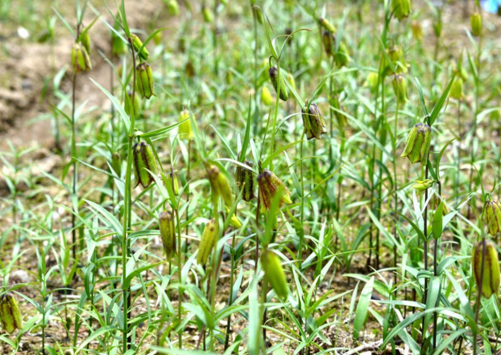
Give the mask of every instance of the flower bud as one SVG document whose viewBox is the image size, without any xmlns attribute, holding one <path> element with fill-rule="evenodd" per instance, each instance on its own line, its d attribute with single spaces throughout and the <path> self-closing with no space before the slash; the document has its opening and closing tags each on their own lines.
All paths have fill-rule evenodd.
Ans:
<svg viewBox="0 0 501 355">
<path fill-rule="evenodd" d="M 87 30 L 86 32 L 82 33 L 79 38 L 79 41 L 83 46 L 86 50 L 89 55 L 91 52 L 91 39 L 89 34 Z"/>
<path fill-rule="evenodd" d="M 432 186 L 435 182 L 435 180 L 427 179 L 423 180 L 417 180 L 416 183 L 412 186 L 417 192 L 419 194 L 423 192 Z"/>
<path fill-rule="evenodd" d="M 210 8 L 210 7 L 204 5 L 202 8 L 202 11 L 204 22 L 208 23 L 212 23 L 214 21 L 214 17 L 212 12 Z"/>
<path fill-rule="evenodd" d="M 145 189 L 154 181 L 153 174 L 158 174 L 158 168 L 156 158 L 151 148 L 145 141 L 141 141 L 133 146 L 133 151 L 135 174 L 137 182 L 135 186 L 136 188 L 140 183 Z"/>
<path fill-rule="evenodd" d="M 332 34 L 336 33 L 336 29 L 329 21 L 324 18 L 319 18 L 318 20 L 320 25 L 326 30 L 332 33 Z"/>
<path fill-rule="evenodd" d="M 470 17 L 471 28 L 473 36 L 479 36 L 481 35 L 482 27 L 482 18 L 481 14 L 477 11 L 473 12 Z"/>
<path fill-rule="evenodd" d="M 259 194 L 261 206 L 261 210 L 265 211 L 270 209 L 273 201 L 277 193 L 281 192 L 279 207 L 284 203 L 288 204 L 292 203 L 290 196 L 290 192 L 285 186 L 281 180 L 272 172 L 266 169 L 258 175 Z"/>
<path fill-rule="evenodd" d="M 420 22 L 416 20 L 412 22 L 411 27 L 412 33 L 415 40 L 421 43 L 424 37 L 423 30 Z"/>
<path fill-rule="evenodd" d="M 256 2 L 255 0 L 251 0 L 251 6 L 252 8 L 253 14 L 259 23 L 262 24 L 263 22 L 263 16 L 260 10 L 259 9 L 254 7 L 254 6 Z"/>
<path fill-rule="evenodd" d="M 112 155 L 112 158 L 111 165 L 113 169 L 117 176 L 121 176 L 121 157 L 119 153 L 118 152 L 114 152 Z"/>
<path fill-rule="evenodd" d="M 332 54 L 334 45 L 334 41 L 333 37 L 334 35 L 330 32 L 326 30 L 326 31 L 323 32 L 322 38 L 322 42 L 326 53 L 329 58 Z"/>
<path fill-rule="evenodd" d="M 125 42 L 113 32 L 112 35 L 112 53 L 117 56 L 126 53 L 126 47 L 127 49 Z"/>
<path fill-rule="evenodd" d="M 308 140 L 315 138 L 320 140 L 323 133 L 327 133 L 325 122 L 318 107 L 315 103 L 311 103 L 308 108 L 308 102 L 306 100 L 305 107 L 302 111 L 302 116 L 305 132 Z"/>
<path fill-rule="evenodd" d="M 296 86 L 294 76 L 290 73 L 288 73 L 287 76 L 287 80 L 290 85 L 293 89 L 296 89 Z"/>
<path fill-rule="evenodd" d="M 152 70 L 148 63 L 144 62 L 137 65 L 136 70 L 137 71 L 136 84 L 137 89 L 143 99 L 144 98 L 149 99 L 150 97 L 155 95 L 154 90 L 153 79 L 153 75 Z"/>
<path fill-rule="evenodd" d="M 237 229 L 241 228 L 242 226 L 241 222 L 237 216 L 236 213 L 233 213 L 230 220 L 230 225 Z M 229 214 L 230 210 L 228 207 L 225 207 L 226 213 Z"/>
<path fill-rule="evenodd" d="M 265 86 L 263 86 L 261 94 L 261 100 L 264 105 L 269 106 L 273 104 L 273 98 L 269 89 Z"/>
<path fill-rule="evenodd" d="M 22 329 L 23 326 L 22 317 L 19 307 L 15 298 L 11 293 L 6 293 L 1 297 L 0 302 L 0 321 L 4 330 L 11 334 L 13 333 L 15 329 Z"/>
<path fill-rule="evenodd" d="M 393 76 L 392 84 L 396 99 L 397 103 L 404 106 L 407 101 L 408 96 L 407 95 L 407 82 L 406 78 L 402 75 L 398 74 Z"/>
<path fill-rule="evenodd" d="M 412 164 L 420 162 L 422 166 L 426 166 L 431 142 L 431 130 L 430 126 L 422 123 L 417 123 L 412 129 L 408 136 L 406 144 L 404 151 L 400 157 L 408 157 L 408 158 Z"/>
<path fill-rule="evenodd" d="M 180 114 L 180 116 L 178 122 L 183 122 L 178 127 L 178 132 L 181 138 L 186 138 L 184 139 L 190 140 L 194 138 L 194 134 L 191 125 L 190 117 L 190 113 L 189 111 L 185 109 Z"/>
<path fill-rule="evenodd" d="M 130 99 L 126 100 L 124 106 L 126 114 L 130 116 L 131 114 L 131 107 L 129 106 L 132 106 L 134 114 L 134 117 L 138 117 L 140 113 L 141 109 L 141 102 L 139 96 L 140 95 L 134 95 L 134 99 L 132 103 L 132 94 L 133 94 L 130 90 L 127 94 L 129 98 Z"/>
<path fill-rule="evenodd" d="M 463 97 L 463 80 L 460 76 L 456 76 L 453 82 L 449 93 L 449 97 L 450 97 L 457 100 L 461 100 Z"/>
<path fill-rule="evenodd" d="M 83 71 L 88 71 L 92 69 L 92 65 L 87 51 L 81 43 L 75 43 L 73 47 L 71 57 L 72 61 L 72 65 L 75 73 Z"/>
<path fill-rule="evenodd" d="M 390 60 L 395 63 L 396 62 L 400 60 L 403 56 L 403 51 L 400 46 L 395 45 L 387 49 L 387 53 Z"/>
<path fill-rule="evenodd" d="M 201 265 L 205 265 L 211 252 L 215 245 L 218 238 L 218 232 L 219 227 L 216 221 L 212 218 L 206 225 L 202 234 L 198 252 L 197 259 L 197 263 Z"/>
<path fill-rule="evenodd" d="M 135 52 L 139 54 L 140 57 L 144 60 L 148 60 L 149 56 L 149 53 L 145 45 L 144 47 L 142 42 L 137 35 L 133 34 L 131 34 L 131 37 L 133 45 Z M 141 48 L 142 46 L 142 50 Z"/>
<path fill-rule="evenodd" d="M 190 61 L 188 61 L 185 66 L 185 73 L 187 77 L 191 78 L 195 77 L 195 68 L 192 62 Z M 232 72 L 227 72 L 230 73 Z"/>
<path fill-rule="evenodd" d="M 169 259 L 171 258 L 172 254 L 176 252 L 176 238 L 174 222 L 173 213 L 166 211 L 160 213 L 159 218 L 159 228 L 163 246 L 167 257 Z"/>
<path fill-rule="evenodd" d="M 175 16 L 179 15 L 179 6 L 176 0 L 168 0 L 167 3 L 167 8 L 168 12 L 171 16 Z"/>
<path fill-rule="evenodd" d="M 340 67 L 346 66 L 349 60 L 349 53 L 347 47 L 344 42 L 340 42 L 339 45 L 338 49 L 334 56 L 335 63 Z"/>
<path fill-rule="evenodd" d="M 287 101 L 288 99 L 288 91 L 286 85 L 282 76 L 280 75 L 279 77 L 278 71 L 276 67 L 271 67 L 268 71 L 270 79 L 274 88 L 277 93 L 279 92 L 279 96 L 282 101 Z"/>
<path fill-rule="evenodd" d="M 411 0 L 392 0 L 391 3 L 391 10 L 396 18 L 400 21 L 403 19 L 408 17 L 411 11 Z"/>
<path fill-rule="evenodd" d="M 268 249 L 264 249 L 262 253 L 260 258 L 262 266 L 266 280 L 270 283 L 277 296 L 282 299 L 286 299 L 289 293 L 289 290 L 287 282 L 284 271 L 281 264 L 279 257 L 272 251 Z"/>
<path fill-rule="evenodd" d="M 499 202 L 495 201 L 489 201 L 485 203 L 484 211 L 485 219 L 488 227 L 488 231 L 492 236 L 496 236 L 501 230 L 501 206 Z"/>
<path fill-rule="evenodd" d="M 175 174 L 174 173 L 174 178 L 172 172 L 171 172 L 167 174 L 162 174 L 162 179 L 166 187 L 169 186 L 172 188 L 174 195 L 179 195 L 179 187 L 178 180 Z"/>
<path fill-rule="evenodd" d="M 378 89 L 377 88 L 379 80 L 379 74 L 375 72 L 370 72 L 367 77 L 366 83 L 365 85 L 370 88 L 371 91 L 374 92 Z"/>
<path fill-rule="evenodd" d="M 231 191 L 231 187 L 228 179 L 225 174 L 222 174 L 215 164 L 207 168 L 208 177 L 214 194 L 223 198 L 226 207 L 231 207 L 233 204 L 233 196 Z"/>
<path fill-rule="evenodd" d="M 255 197 L 254 194 L 255 181 L 254 174 L 251 170 L 244 168 L 240 166 L 237 166 L 236 171 L 236 184 L 238 189 L 242 191 L 242 199 L 248 202 L 252 200 Z M 253 167 L 253 163 L 247 160 L 244 164 L 252 168 Z"/>
<path fill-rule="evenodd" d="M 493 243 L 484 239 L 476 244 L 473 249 L 472 266 L 477 286 L 480 290 L 483 297 L 490 298 L 494 294 L 498 295 L 500 283 L 500 271 L 497 251 Z M 482 264 L 483 266 L 483 274 L 482 271 Z"/>
</svg>

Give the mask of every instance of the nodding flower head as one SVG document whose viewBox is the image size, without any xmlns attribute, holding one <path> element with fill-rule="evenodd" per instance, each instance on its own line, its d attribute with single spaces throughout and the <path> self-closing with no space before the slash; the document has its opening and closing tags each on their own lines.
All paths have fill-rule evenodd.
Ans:
<svg viewBox="0 0 501 355">
<path fill-rule="evenodd" d="M 420 162 L 422 166 L 426 166 L 428 157 L 428 153 L 430 148 L 431 142 L 431 130 L 430 126 L 422 123 L 417 123 L 412 129 L 408 136 L 406 144 L 404 151 L 400 157 L 407 157 L 412 164 Z"/>
</svg>

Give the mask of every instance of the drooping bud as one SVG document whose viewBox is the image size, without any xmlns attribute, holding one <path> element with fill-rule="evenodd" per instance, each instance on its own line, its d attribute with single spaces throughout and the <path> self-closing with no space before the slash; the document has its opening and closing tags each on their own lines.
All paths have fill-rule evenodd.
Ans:
<svg viewBox="0 0 501 355">
<path fill-rule="evenodd" d="M 85 32 L 81 34 L 78 41 L 81 43 L 86 50 L 89 55 L 91 52 L 91 39 L 89 34 L 88 31 L 85 31 Z"/>
<path fill-rule="evenodd" d="M 84 71 L 88 71 L 92 69 L 92 65 L 90 59 L 86 49 L 81 43 L 75 43 L 73 47 L 71 57 L 72 61 L 72 65 L 75 73 Z"/>
<path fill-rule="evenodd" d="M 260 10 L 260 9 L 254 7 L 255 3 L 255 0 L 251 0 L 251 5 L 253 13 L 253 14 L 259 23 L 262 24 L 263 22 L 263 16 Z"/>
<path fill-rule="evenodd" d="M 484 239 L 473 247 L 472 266 L 475 277 L 477 288 L 481 288 L 482 297 L 489 298 L 494 294 L 498 295 L 500 283 L 500 270 L 497 251 L 493 243 Z M 482 264 L 483 266 L 483 273 L 482 270 Z"/>
<path fill-rule="evenodd" d="M 485 203 L 484 211 L 485 219 L 488 227 L 488 231 L 492 236 L 496 236 L 501 230 L 501 206 L 499 202 L 495 201 L 489 201 Z"/>
<path fill-rule="evenodd" d="M 242 191 L 242 199 L 248 202 L 252 200 L 255 197 L 254 194 L 255 181 L 254 174 L 251 170 L 244 168 L 240 166 L 237 166 L 236 171 L 236 184 L 238 189 Z M 246 160 L 244 164 L 252 168 L 254 163 Z"/>
<path fill-rule="evenodd" d="M 264 105 L 269 106 L 273 104 L 273 98 L 269 89 L 265 86 L 263 86 L 261 94 L 261 101 L 262 101 Z"/>
<path fill-rule="evenodd" d="M 279 178 L 272 172 L 265 168 L 258 176 L 259 194 L 261 206 L 261 210 L 265 211 L 270 209 L 274 198 L 279 191 L 281 192 L 279 207 L 284 203 L 288 204 L 292 203 L 290 196 L 290 192 Z"/>
<path fill-rule="evenodd" d="M 208 178 L 210 182 L 213 192 L 217 196 L 221 196 L 225 204 L 225 206 L 230 207 L 233 205 L 233 196 L 231 191 L 231 187 L 228 179 L 225 174 L 221 173 L 217 166 L 212 165 L 207 168 Z"/>
<path fill-rule="evenodd" d="M 463 80 L 460 76 L 456 76 L 452 84 L 449 94 L 450 97 L 457 100 L 461 100 L 464 96 L 463 91 L 463 85 L 464 81 Z"/>
<path fill-rule="evenodd" d="M 1 297 L 0 302 L 0 321 L 4 330 L 11 334 L 13 333 L 15 329 L 22 329 L 23 326 L 22 317 L 19 307 L 15 298 L 11 293 L 6 293 Z"/>
<path fill-rule="evenodd" d="M 138 53 L 140 57 L 144 60 L 148 60 L 149 56 L 149 53 L 145 45 L 144 47 L 142 42 L 137 35 L 133 34 L 131 34 L 131 37 L 135 52 Z"/>
<path fill-rule="evenodd" d="M 162 174 L 162 179 L 166 187 L 169 186 L 172 188 L 174 195 L 179 195 L 179 187 L 178 180 L 175 174 L 174 173 L 174 178 L 172 172 L 171 172 L 167 174 Z"/>
<path fill-rule="evenodd" d="M 293 75 L 290 73 L 288 73 L 287 76 L 287 80 L 291 87 L 295 90 L 296 88 L 295 80 Z"/>
<path fill-rule="evenodd" d="M 321 26 L 325 29 L 333 34 L 336 33 L 336 29 L 327 19 L 323 18 L 319 18 L 318 21 Z"/>
<path fill-rule="evenodd" d="M 393 76 L 392 84 L 396 99 L 397 103 L 401 105 L 405 105 L 405 102 L 406 104 L 408 98 L 407 93 L 407 81 L 403 74 L 397 74 Z"/>
<path fill-rule="evenodd" d="M 124 106 L 126 114 L 130 116 L 131 114 L 131 107 L 129 106 L 132 106 L 134 114 L 134 117 L 138 117 L 140 113 L 141 109 L 141 102 L 139 96 L 140 95 L 134 95 L 134 99 L 132 103 L 132 94 L 133 94 L 130 90 L 127 94 L 129 98 L 125 100 L 125 102 Z"/>
<path fill-rule="evenodd" d="M 179 15 L 179 6 L 176 0 L 167 0 L 167 6 L 168 12 L 171 16 L 175 16 Z"/>
<path fill-rule="evenodd" d="M 397 45 L 395 45 L 388 48 L 387 51 L 388 56 L 392 62 L 396 62 L 400 60 L 403 56 L 403 50 Z"/>
<path fill-rule="evenodd" d="M 408 158 L 412 164 L 420 162 L 422 166 L 426 166 L 431 142 L 431 130 L 430 126 L 422 123 L 417 123 L 412 129 L 408 136 L 406 144 L 404 151 L 400 157 L 408 157 Z"/>
<path fill-rule="evenodd" d="M 230 219 L 230 225 L 238 229 L 242 227 L 241 221 L 239 219 L 236 214 L 237 213 L 233 213 Z M 226 213 L 229 214 L 230 210 L 228 207 L 225 207 Z"/>
<path fill-rule="evenodd" d="M 112 53 L 117 56 L 125 53 L 127 48 L 126 44 L 125 43 L 120 37 L 115 34 L 115 32 L 112 32 Z"/>
<path fill-rule="evenodd" d="M 197 263 L 201 265 L 205 265 L 212 250 L 217 242 L 218 236 L 219 230 L 218 232 L 219 227 L 216 221 L 212 218 L 206 225 L 202 234 L 198 252 L 197 259 Z"/>
<path fill-rule="evenodd" d="M 282 101 L 287 101 L 288 99 L 288 91 L 282 75 L 279 76 L 279 75 L 278 71 L 276 67 L 271 67 L 268 71 L 270 79 L 274 88 L 277 93 L 277 95 L 279 91 L 279 96 Z"/>
<path fill-rule="evenodd" d="M 204 22 L 208 23 L 212 23 L 214 21 L 214 17 L 212 12 L 210 8 L 210 7 L 204 5 L 202 8 L 202 11 Z"/>
<path fill-rule="evenodd" d="M 420 22 L 416 20 L 412 22 L 411 27 L 412 33 L 415 40 L 421 43 L 424 37 L 423 30 Z"/>
<path fill-rule="evenodd" d="M 163 246 L 167 257 L 169 259 L 171 258 L 172 254 L 176 252 L 176 238 L 174 222 L 173 214 L 169 211 L 165 211 L 160 213 L 159 218 L 159 228 Z"/>
<path fill-rule="evenodd" d="M 323 32 L 322 38 L 322 42 L 326 53 L 329 58 L 332 55 L 333 51 L 334 42 L 332 33 L 326 30 L 326 31 Z"/>
<path fill-rule="evenodd" d="M 435 182 L 435 180 L 427 179 L 423 180 L 417 180 L 416 183 L 412 186 L 417 192 L 419 194 L 423 192 L 432 186 Z"/>
<path fill-rule="evenodd" d="M 276 253 L 268 249 L 264 249 L 262 253 L 260 258 L 265 276 L 266 280 L 270 283 L 277 296 L 282 299 L 286 299 L 289 293 L 289 290 L 287 282 L 284 271 L 281 264 L 280 260 Z"/>
<path fill-rule="evenodd" d="M 137 73 L 136 82 L 137 91 L 140 93 L 142 98 L 148 99 L 152 96 L 155 96 L 154 90 L 153 79 L 153 75 L 152 70 L 148 63 L 144 62 L 137 65 L 136 70 Z"/>
<path fill-rule="evenodd" d="M 473 36 L 480 36 L 482 31 L 482 17 L 480 13 L 481 12 L 476 11 L 475 12 L 471 14 L 470 19 L 471 28 Z"/>
<path fill-rule="evenodd" d="M 349 58 L 349 53 L 347 47 L 344 42 L 340 41 L 339 46 L 337 51 L 334 55 L 334 59 L 336 64 L 340 67 L 346 66 L 348 64 Z"/>
<path fill-rule="evenodd" d="M 366 83 L 365 85 L 370 88 L 371 91 L 374 92 L 378 89 L 377 88 L 379 80 L 379 74 L 375 72 L 370 72 L 367 77 Z"/>
<path fill-rule="evenodd" d="M 114 152 L 112 155 L 112 158 L 111 165 L 114 171 L 117 175 L 117 176 L 121 176 L 121 157 L 119 153 L 118 152 Z"/>
<path fill-rule="evenodd" d="M 133 151 L 135 174 L 137 182 L 135 186 L 136 188 L 140 183 L 143 188 L 147 188 L 154 180 L 153 175 L 156 175 L 158 172 L 158 168 L 156 159 L 154 154 L 151 148 L 145 141 L 141 141 L 133 146 Z"/>
<path fill-rule="evenodd" d="M 396 18 L 400 21 L 403 19 L 408 17 L 411 11 L 411 0 L 392 0 L 391 3 L 391 10 Z"/>
<path fill-rule="evenodd" d="M 189 111 L 185 109 L 180 114 L 180 116 L 178 122 L 182 122 L 178 127 L 178 132 L 180 136 L 180 137 L 185 139 L 190 140 L 194 138 L 194 134 L 191 126 L 190 117 L 190 113 Z"/>
<path fill-rule="evenodd" d="M 305 107 L 302 111 L 302 116 L 304 127 L 305 132 L 308 140 L 315 138 L 320 140 L 322 134 L 327 133 L 325 121 L 318 107 L 315 103 L 311 103 L 308 108 L 308 102 L 306 99 Z"/>
<path fill-rule="evenodd" d="M 188 61 L 185 66 L 185 73 L 187 77 L 192 78 L 195 76 L 195 68 L 192 62 L 190 61 Z"/>
</svg>

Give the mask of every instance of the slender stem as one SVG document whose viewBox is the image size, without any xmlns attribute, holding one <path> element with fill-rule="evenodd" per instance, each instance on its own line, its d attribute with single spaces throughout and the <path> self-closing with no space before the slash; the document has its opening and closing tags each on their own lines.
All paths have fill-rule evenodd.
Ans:
<svg viewBox="0 0 501 355">
<path fill-rule="evenodd" d="M 393 223 L 393 231 L 395 240 L 398 240 L 397 233 L 397 228 L 396 228 L 398 220 L 398 196 L 397 194 L 398 190 L 397 171 L 396 167 L 397 163 L 397 139 L 398 119 L 400 104 L 397 100 L 395 119 L 394 117 L 394 126 L 393 149 L 393 165 L 394 187 L 394 207 L 395 223 Z M 397 285 L 397 247 L 396 243 L 393 247 L 393 261 L 395 269 L 394 276 L 394 284 Z"/>
<path fill-rule="evenodd" d="M 72 80 L 72 115 L 71 113 L 72 124 L 71 151 L 73 169 L 72 190 L 72 194 L 70 200 L 72 207 L 73 205 L 73 199 L 76 198 L 77 180 L 77 169 L 76 136 L 75 121 L 76 99 L 77 74 L 78 73 L 74 72 Z M 76 220 L 75 215 L 78 212 L 75 210 L 72 214 L 72 251 L 73 257 L 76 261 L 77 246 L 76 239 L 76 233 L 75 224 Z"/>
<path fill-rule="evenodd" d="M 425 271 L 428 270 L 428 223 L 428 189 L 426 189 L 424 198 L 425 206 L 423 220 L 424 218 L 423 232 L 425 239 L 423 243 L 424 263 L 424 267 Z M 425 281 L 423 293 L 423 304 L 426 304 L 427 300 L 428 284 L 428 278 L 425 278 Z M 423 318 L 422 327 L 422 344 L 424 344 L 425 338 L 425 318 Z M 425 179 L 429 178 L 428 177 L 428 165 L 426 165 L 425 172 Z"/>
<path fill-rule="evenodd" d="M 178 244 L 177 251 L 178 255 L 177 259 L 178 263 L 178 281 L 179 285 L 178 292 L 178 325 L 182 324 L 181 323 L 182 315 L 182 302 L 183 290 L 181 286 L 182 284 L 182 258 L 181 241 L 182 243 L 181 235 L 181 231 L 179 213 L 178 209 L 175 209 L 178 239 L 177 244 Z M 178 335 L 179 349 L 182 349 L 182 339 L 183 331 L 181 327 L 179 329 Z M 174 184 L 174 176 L 172 172 L 172 180 Z"/>
</svg>

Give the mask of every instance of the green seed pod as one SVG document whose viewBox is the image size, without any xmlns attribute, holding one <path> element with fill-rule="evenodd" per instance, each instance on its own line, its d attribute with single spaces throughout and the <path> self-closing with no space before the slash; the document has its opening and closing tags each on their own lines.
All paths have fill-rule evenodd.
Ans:
<svg viewBox="0 0 501 355">
<path fill-rule="evenodd" d="M 136 118 L 140 115 L 141 109 L 141 99 L 140 101 L 139 95 L 134 95 L 134 99 L 132 103 L 132 106 L 134 110 L 134 117 L 136 117 Z M 132 91 L 127 92 L 129 99 L 130 100 L 125 100 L 124 107 L 126 114 L 130 116 L 131 114 L 131 107 L 130 109 L 132 98 Z"/>
<path fill-rule="evenodd" d="M 319 18 L 318 21 L 321 26 L 326 30 L 332 33 L 332 34 L 336 33 L 336 29 L 329 21 L 324 18 Z"/>
<path fill-rule="evenodd" d="M 413 165 L 419 161 L 423 167 L 426 166 L 431 142 L 431 130 L 430 126 L 422 123 L 417 123 L 412 129 L 408 136 L 406 144 L 404 151 L 400 157 L 407 157 Z"/>
<path fill-rule="evenodd" d="M 340 67 L 343 67 L 347 65 L 349 60 L 349 53 L 347 47 L 344 42 L 340 42 L 339 45 L 338 49 L 334 56 L 335 63 Z"/>
<path fill-rule="evenodd" d="M 172 254 L 176 252 L 176 238 L 174 222 L 173 213 L 166 211 L 160 213 L 159 218 L 159 228 L 163 246 L 167 257 L 169 259 L 171 258 Z"/>
<path fill-rule="evenodd" d="M 392 0 L 391 3 L 391 10 L 396 18 L 400 21 L 403 19 L 408 17 L 411 11 L 411 0 Z"/>
<path fill-rule="evenodd" d="M 112 158 L 111 165 L 115 173 L 119 176 L 121 176 L 121 157 L 119 153 L 118 152 L 114 152 L 112 155 Z"/>
<path fill-rule="evenodd" d="M 244 168 L 240 166 L 237 166 L 236 171 L 236 184 L 239 190 L 242 190 L 242 199 L 248 202 L 252 200 L 255 196 L 254 193 L 255 183 L 255 179 L 254 174 L 251 170 Z M 252 168 L 253 167 L 253 163 L 247 160 L 244 164 Z"/>
<path fill-rule="evenodd" d="M 272 202 L 276 195 L 279 190 L 281 191 L 280 206 L 284 203 L 288 204 L 292 203 L 290 196 L 290 192 L 279 178 L 272 172 L 266 169 L 258 175 L 259 194 L 261 206 L 262 211 L 266 211 L 271 208 Z"/>
<path fill-rule="evenodd" d="M 22 317 L 19 307 L 15 298 L 12 294 L 6 293 L 1 297 L 0 302 L 0 321 L 4 330 L 11 334 L 13 333 L 15 329 L 22 329 L 23 326 Z"/>
<path fill-rule="evenodd" d="M 424 35 L 422 27 L 420 22 L 416 20 L 414 21 L 413 21 L 411 25 L 411 29 L 414 39 L 419 42 L 422 42 Z"/>
<path fill-rule="evenodd" d="M 73 47 L 71 56 L 73 69 L 75 73 L 84 71 L 88 71 L 92 69 L 92 65 L 87 50 L 83 47 L 81 43 L 75 43 Z"/>
<path fill-rule="evenodd" d="M 423 192 L 432 186 L 435 182 L 435 180 L 427 179 L 423 180 L 417 180 L 415 184 L 412 186 L 418 193 L 419 194 Z"/>
<path fill-rule="evenodd" d="M 219 228 L 217 221 L 212 218 L 206 225 L 202 234 L 198 252 L 197 259 L 197 263 L 201 265 L 205 265 L 212 250 L 216 244 L 218 238 Z"/>
<path fill-rule="evenodd" d="M 501 205 L 496 201 L 488 201 L 485 205 L 484 210 L 485 220 L 488 228 L 488 232 L 493 236 L 496 236 L 501 230 Z"/>
<path fill-rule="evenodd" d="M 278 87 L 280 90 L 279 96 L 282 101 L 287 101 L 288 99 L 288 91 L 286 85 L 282 76 L 280 75 L 279 77 L 278 71 L 276 67 L 272 67 L 268 69 L 269 77 L 276 92 L 278 93 Z"/>
<path fill-rule="evenodd" d="M 476 11 L 475 12 L 471 14 L 470 19 L 471 29 L 473 36 L 480 36 L 482 31 L 482 17 L 480 13 L 481 12 Z"/>
<path fill-rule="evenodd" d="M 137 65 L 136 69 L 137 75 L 136 80 L 136 84 L 137 90 L 140 94 L 142 98 L 148 99 L 155 95 L 154 91 L 153 76 L 152 70 L 148 63 L 144 62 Z"/>
<path fill-rule="evenodd" d="M 268 249 L 264 249 L 262 253 L 260 258 L 262 266 L 266 279 L 271 285 L 278 297 L 285 300 L 288 296 L 289 290 L 285 274 L 280 261 L 279 257 L 272 251 Z"/>
<path fill-rule="evenodd" d="M 493 243 L 484 239 L 476 244 L 473 249 L 472 262 L 472 266 L 477 286 L 477 288 L 481 288 L 482 297 L 489 298 L 494 294 L 498 295 L 500 283 L 500 271 L 497 251 Z M 483 258 L 484 254 L 485 249 L 485 258 Z M 482 271 L 482 263 L 483 265 L 483 274 Z"/>
<path fill-rule="evenodd" d="M 83 46 L 86 50 L 89 55 L 91 52 L 91 39 L 89 34 L 87 30 L 86 32 L 82 33 L 79 38 L 79 41 Z"/>
<path fill-rule="evenodd" d="M 135 52 L 139 54 L 140 57 L 144 60 L 148 60 L 149 56 L 149 53 L 145 45 L 143 48 L 143 43 L 136 34 L 131 34 L 131 37 Z M 142 46 L 142 50 L 141 48 Z"/>
<path fill-rule="evenodd" d="M 335 36 L 330 32 L 326 30 L 325 32 L 324 30 L 322 37 L 322 41 L 326 54 L 328 57 L 332 56 L 334 44 L 334 40 L 333 36 Z"/>
<path fill-rule="evenodd" d="M 185 139 L 190 140 L 194 138 L 194 134 L 191 125 L 190 117 L 190 113 L 189 111 L 185 109 L 180 114 L 178 122 L 183 122 L 178 127 L 178 132 L 181 137 Z"/>
<path fill-rule="evenodd" d="M 133 146 L 133 152 L 135 172 L 137 182 L 135 186 L 136 188 L 140 183 L 146 189 L 154 180 L 153 175 L 156 175 L 158 172 L 158 168 L 155 156 L 151 148 L 145 141 L 141 141 Z"/>
<path fill-rule="evenodd" d="M 167 1 L 167 5 L 168 13 L 172 16 L 178 16 L 180 12 L 179 7 L 179 6 L 176 0 L 169 0 Z"/>
<path fill-rule="evenodd" d="M 263 86 L 261 94 L 261 100 L 264 105 L 268 106 L 272 105 L 274 101 L 270 91 L 266 86 Z"/>
<path fill-rule="evenodd" d="M 204 21 L 206 23 L 213 23 L 214 19 L 214 17 L 210 7 L 204 5 L 202 8 L 202 12 Z"/>
<path fill-rule="evenodd" d="M 454 80 L 449 93 L 449 97 L 454 98 L 452 99 L 460 100 L 464 97 L 463 90 L 463 85 L 464 81 L 463 80 L 460 76 L 456 76 Z"/>
<path fill-rule="evenodd" d="M 302 111 L 302 117 L 304 126 L 304 130 L 306 134 L 308 141 L 314 138 L 321 139 L 321 134 L 327 133 L 325 121 L 318 107 L 315 103 L 311 103 L 308 109 L 308 101 L 305 102 L 305 107 Z"/>
<path fill-rule="evenodd" d="M 397 74 L 393 76 L 392 84 L 396 99 L 397 103 L 404 106 L 407 101 L 408 97 L 407 92 L 407 81 L 405 77 L 401 74 Z"/>
<path fill-rule="evenodd" d="M 208 180 L 209 179 L 213 192 L 216 196 L 220 196 L 224 200 L 225 206 L 230 207 L 233 205 L 233 197 L 230 184 L 228 179 L 225 174 L 222 174 L 218 168 L 214 165 L 207 167 Z"/>
</svg>

